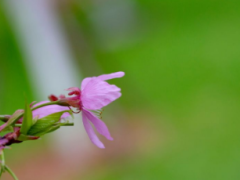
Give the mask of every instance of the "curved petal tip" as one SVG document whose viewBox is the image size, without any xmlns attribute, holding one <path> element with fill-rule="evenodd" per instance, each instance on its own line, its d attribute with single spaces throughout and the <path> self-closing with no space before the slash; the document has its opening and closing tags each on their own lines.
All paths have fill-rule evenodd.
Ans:
<svg viewBox="0 0 240 180">
<path fill-rule="evenodd" d="M 103 80 L 107 80 L 115 78 L 120 78 L 124 76 L 126 74 L 124 72 L 120 71 L 118 72 L 117 72 L 109 74 L 104 74 L 97 77 L 98 79 Z"/>
</svg>

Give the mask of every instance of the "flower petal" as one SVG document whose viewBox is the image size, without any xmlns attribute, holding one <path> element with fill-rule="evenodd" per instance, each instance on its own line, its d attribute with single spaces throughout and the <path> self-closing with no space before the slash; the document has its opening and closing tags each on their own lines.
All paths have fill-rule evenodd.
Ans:
<svg viewBox="0 0 240 180">
<path fill-rule="evenodd" d="M 103 144 L 99 139 L 95 133 L 93 129 L 93 128 L 88 120 L 88 118 L 86 114 L 86 111 L 82 111 L 82 118 L 84 127 L 89 137 L 93 144 L 94 144 L 100 148 L 105 148 Z"/>
<path fill-rule="evenodd" d="M 93 110 L 101 109 L 103 107 L 107 105 L 121 96 L 120 89 L 121 91 L 121 89 L 114 85 L 111 85 L 106 82 L 101 80 L 96 77 L 95 78 L 91 78 L 82 91 L 81 98 L 82 103 L 85 108 Z"/>
<path fill-rule="evenodd" d="M 108 80 L 110 79 L 123 77 L 125 74 L 126 73 L 119 71 L 121 72 L 117 72 L 109 74 L 104 74 L 97 77 L 98 78 L 100 80 L 104 80 L 102 81 L 107 80 Z M 81 89 L 82 91 L 91 79 L 96 78 L 96 77 L 87 77 L 89 78 L 84 78 L 81 84 Z"/>
<path fill-rule="evenodd" d="M 98 79 L 103 80 L 109 80 L 110 79 L 123 77 L 125 74 L 126 73 L 119 71 L 121 72 L 116 72 L 114 73 L 101 75 L 97 77 Z"/>
<path fill-rule="evenodd" d="M 88 83 L 93 77 L 87 77 L 89 78 L 84 78 L 81 84 L 81 90 L 83 90 Z"/>
<path fill-rule="evenodd" d="M 113 138 L 112 138 L 108 129 L 105 123 L 97 117 L 91 112 L 87 110 L 83 109 L 82 110 L 84 114 L 87 118 L 88 119 L 90 120 L 96 129 L 100 134 L 104 136 L 109 140 L 113 140 Z"/>
<path fill-rule="evenodd" d="M 39 118 L 40 120 L 41 118 L 57 112 L 66 111 L 64 110 L 69 110 L 69 108 L 65 106 L 53 105 L 48 105 L 50 106 L 45 106 L 37 109 L 32 112 L 33 113 L 33 117 L 37 116 L 38 114 Z M 43 101 L 41 102 L 40 102 L 34 105 L 33 107 L 35 107 L 44 103 L 50 102 L 48 101 Z M 68 113 L 64 113 L 61 117 L 61 118 L 65 118 L 70 116 L 70 114 Z"/>
</svg>

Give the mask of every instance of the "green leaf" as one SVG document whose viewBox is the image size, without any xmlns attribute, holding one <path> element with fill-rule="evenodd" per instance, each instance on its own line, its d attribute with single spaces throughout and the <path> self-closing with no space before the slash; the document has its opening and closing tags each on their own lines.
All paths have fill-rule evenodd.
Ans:
<svg viewBox="0 0 240 180">
<path fill-rule="evenodd" d="M 48 133 L 54 132 L 55 131 L 61 127 L 62 126 L 72 126 L 75 124 L 67 122 L 61 123 L 62 122 L 58 122 L 56 123 L 49 128 L 45 130 L 47 131 L 44 131 L 40 133 L 35 134 L 35 136 L 42 136 Z"/>
<path fill-rule="evenodd" d="M 18 110 L 14 112 L 14 113 L 5 124 L 1 125 L 0 132 L 2 132 L 6 130 L 6 129 L 10 129 L 8 128 L 13 125 L 22 115 L 23 114 L 23 110 Z"/>
<path fill-rule="evenodd" d="M 55 126 L 52 126 L 47 129 L 46 130 L 39 133 L 35 134 L 35 136 L 42 136 L 46 134 L 54 131 L 60 128 L 62 126 L 58 125 L 53 125 Z"/>
<path fill-rule="evenodd" d="M 41 136 L 49 132 L 49 131 L 53 131 L 56 130 L 58 128 L 56 124 L 60 119 L 63 113 L 67 112 L 71 114 L 72 112 L 69 110 L 65 111 L 63 111 L 51 114 L 38 120 L 37 121 L 29 130 L 27 134 L 29 135 L 36 136 Z M 56 129 L 54 129 L 55 127 Z"/>
<path fill-rule="evenodd" d="M 33 125 L 36 123 L 39 118 L 39 115 L 36 116 L 32 119 L 33 123 Z"/>
<path fill-rule="evenodd" d="M 27 133 L 30 128 L 33 124 L 32 115 L 32 111 L 31 111 L 30 107 L 26 101 L 24 115 L 22 123 L 22 126 L 20 130 L 21 134 L 23 134 L 27 135 Z"/>
<path fill-rule="evenodd" d="M 13 126 L 8 126 L 4 128 L 1 132 L 1 133 L 5 132 L 3 133 L 9 132 L 13 132 Z"/>
<path fill-rule="evenodd" d="M 46 133 L 49 133 L 54 131 L 60 128 L 62 126 L 58 125 L 54 125 L 56 126 L 52 126 L 51 129 L 50 127 Z"/>
</svg>

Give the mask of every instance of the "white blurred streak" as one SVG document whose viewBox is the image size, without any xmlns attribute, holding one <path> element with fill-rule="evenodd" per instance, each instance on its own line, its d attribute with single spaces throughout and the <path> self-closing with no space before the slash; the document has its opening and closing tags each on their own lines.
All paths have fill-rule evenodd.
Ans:
<svg viewBox="0 0 240 180">
<path fill-rule="evenodd" d="M 52 93 L 57 94 L 66 93 L 65 89 L 74 86 L 80 86 L 80 75 L 79 70 L 71 57 L 69 48 L 64 37 L 63 31 L 57 18 L 55 10 L 52 5 L 50 0 L 4 0 L 5 11 L 9 17 L 23 53 L 29 76 L 32 83 L 35 95 L 40 99 L 37 100 L 46 100 L 48 95 Z M 80 116 L 75 116 L 75 127 L 64 127 L 52 134 L 54 139 L 50 139 L 52 148 L 63 156 L 67 158 L 72 150 L 80 152 L 87 148 L 87 145 L 89 141 L 82 125 Z"/>
</svg>

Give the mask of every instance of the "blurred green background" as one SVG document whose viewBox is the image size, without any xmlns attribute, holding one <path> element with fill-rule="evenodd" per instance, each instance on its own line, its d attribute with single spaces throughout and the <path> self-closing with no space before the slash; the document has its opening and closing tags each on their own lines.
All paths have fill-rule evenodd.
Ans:
<svg viewBox="0 0 240 180">
<path fill-rule="evenodd" d="M 159 180 L 239 180 L 240 150 L 239 112 L 240 106 L 240 2 L 232 0 L 228 1 L 204 0 L 200 1 L 180 0 L 169 1 L 163 0 L 127 0 L 123 1 L 117 0 L 87 1 L 64 0 L 60 1 L 51 1 L 56 12 L 74 58 L 83 77 L 92 76 L 119 71 L 123 71 L 127 74 L 124 78 L 108 81 L 122 88 L 123 96 L 115 103 L 106 109 L 106 121 L 116 141 L 108 142 L 106 150 L 102 151 L 93 146 L 95 154 L 82 172 L 75 171 L 67 174 L 69 168 L 57 169 L 53 172 L 54 166 L 46 172 L 46 180 L 50 179 L 75 180 L 81 179 L 88 180 Z M 12 114 L 15 109 L 22 108 L 24 103 L 24 92 L 31 101 L 35 99 L 23 59 L 23 53 L 11 21 L 1 4 L 0 9 L 0 114 Z M 48 144 L 52 141 L 42 141 L 16 145 L 6 152 L 9 163 L 18 174 L 20 179 L 29 170 L 27 162 L 34 161 L 37 169 L 38 159 L 33 159 L 39 154 L 43 154 L 48 151 Z M 49 178 L 48 175 L 55 173 L 59 175 Z M 24 180 L 37 179 L 30 176 Z M 25 161 L 29 156 L 31 160 Z M 27 167 L 21 170 L 21 166 Z M 43 165 L 39 164 L 40 170 Z M 79 169 L 84 168 L 79 165 Z"/>
</svg>

